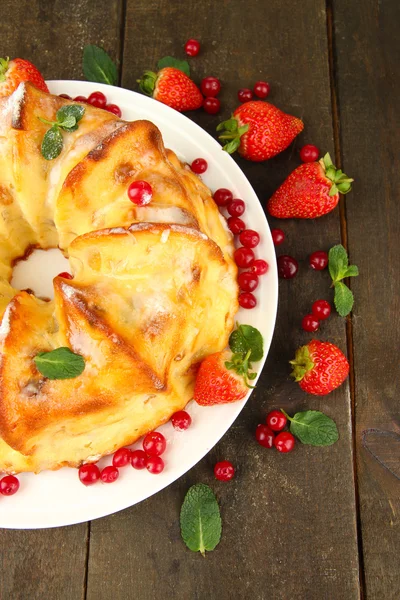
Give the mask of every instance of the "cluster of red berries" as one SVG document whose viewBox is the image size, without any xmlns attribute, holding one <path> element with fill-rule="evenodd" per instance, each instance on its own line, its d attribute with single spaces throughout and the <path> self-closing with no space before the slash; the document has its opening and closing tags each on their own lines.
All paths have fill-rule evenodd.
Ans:
<svg viewBox="0 0 400 600">
<path fill-rule="evenodd" d="M 287 418 L 280 410 L 273 410 L 266 416 L 266 424 L 260 424 L 257 426 L 255 436 L 258 443 L 265 448 L 271 448 L 274 446 L 280 453 L 287 453 L 293 450 L 295 443 L 295 437 L 288 431 L 283 431 L 287 423 Z"/>
<path fill-rule="evenodd" d="M 318 300 L 313 303 L 312 308 L 311 314 L 304 316 L 302 320 L 302 327 L 305 331 L 310 332 L 316 332 L 319 328 L 320 321 L 327 319 L 331 313 L 331 305 L 325 300 Z"/>
<path fill-rule="evenodd" d="M 121 109 L 115 104 L 108 103 L 105 94 L 99 91 L 95 91 L 89 95 L 89 97 L 82 96 L 80 95 L 74 98 L 73 98 L 67 94 L 60 94 L 59 96 L 63 98 L 77 102 L 89 104 L 97 108 L 100 108 L 108 111 L 120 118 L 122 114 Z"/>
<path fill-rule="evenodd" d="M 14 495 L 18 490 L 20 486 L 20 482 L 19 482 L 18 478 L 13 475 L 6 475 L 0 479 L 0 495 L 9 496 Z"/>
<path fill-rule="evenodd" d="M 257 81 L 254 86 L 252 90 L 248 88 L 243 88 L 238 91 L 238 98 L 241 103 L 247 102 L 253 99 L 254 95 L 261 99 L 265 99 L 269 95 L 270 91 L 270 86 L 267 82 L 261 81 Z"/>
</svg>

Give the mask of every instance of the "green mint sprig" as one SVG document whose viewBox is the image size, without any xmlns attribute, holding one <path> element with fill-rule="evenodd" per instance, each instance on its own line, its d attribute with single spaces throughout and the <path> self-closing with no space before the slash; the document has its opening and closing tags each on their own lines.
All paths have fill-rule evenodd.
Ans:
<svg viewBox="0 0 400 600">
<path fill-rule="evenodd" d="M 78 128 L 78 124 L 85 112 L 84 106 L 71 104 L 70 105 L 66 105 L 59 109 L 56 114 L 56 121 L 50 121 L 39 116 L 40 121 L 51 126 L 49 130 L 44 135 L 41 146 L 41 152 L 43 157 L 47 160 L 52 160 L 60 155 L 63 147 L 63 137 L 61 131 L 72 132 Z"/>
<path fill-rule="evenodd" d="M 188 491 L 181 507 L 180 518 L 181 535 L 186 545 L 192 552 L 199 552 L 205 557 L 205 551 L 213 551 L 220 541 L 222 530 L 222 525 L 219 506 L 214 494 L 209 486 L 200 483 L 192 486 Z"/>
<path fill-rule="evenodd" d="M 73 353 L 68 347 L 61 347 L 54 350 L 37 354 L 34 358 L 35 365 L 39 372 L 47 378 L 52 380 L 59 379 L 69 379 L 77 377 L 85 370 L 85 360 L 81 355 Z"/>
<path fill-rule="evenodd" d="M 320 411 L 310 410 L 296 413 L 292 418 L 281 408 L 281 411 L 287 418 L 290 422 L 290 432 L 299 439 L 301 443 L 316 446 L 328 446 L 334 444 L 339 438 L 339 436 L 336 424 L 332 419 Z"/>
<path fill-rule="evenodd" d="M 329 252 L 329 262 L 328 267 L 335 293 L 334 296 L 334 302 L 336 309 L 340 316 L 345 317 L 351 312 L 354 302 L 354 298 L 353 294 L 346 284 L 342 282 L 342 278 L 359 276 L 359 271 L 357 266 L 348 264 L 348 256 L 344 247 L 340 244 L 331 248 Z"/>
<path fill-rule="evenodd" d="M 103 48 L 93 45 L 86 45 L 83 51 L 83 70 L 86 80 L 98 83 L 104 83 L 110 85 L 116 85 L 118 78 L 117 67 L 110 57 Z"/>
<path fill-rule="evenodd" d="M 249 325 L 238 325 L 236 329 L 231 333 L 229 340 L 229 346 L 233 354 L 230 360 L 225 362 L 225 367 L 233 371 L 242 376 L 248 388 L 255 387 L 250 385 L 249 381 L 254 380 L 257 375 L 255 372 L 250 372 L 252 368 L 252 361 L 259 361 L 263 356 L 263 338 L 260 332 L 255 328 Z"/>
</svg>

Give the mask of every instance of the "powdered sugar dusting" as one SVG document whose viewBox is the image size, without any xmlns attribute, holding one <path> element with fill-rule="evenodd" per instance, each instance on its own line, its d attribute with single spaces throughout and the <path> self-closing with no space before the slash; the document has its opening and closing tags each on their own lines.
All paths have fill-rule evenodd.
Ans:
<svg viewBox="0 0 400 600">
<path fill-rule="evenodd" d="M 6 309 L 3 316 L 0 327 L 0 340 L 2 340 L 9 334 L 10 330 L 10 325 L 11 313 L 13 310 L 13 305 L 9 304 Z"/>
<path fill-rule="evenodd" d="M 9 101 L 12 102 L 12 128 L 19 128 L 20 124 L 21 114 L 26 92 L 26 87 L 25 82 L 22 82 L 11 96 Z"/>
</svg>

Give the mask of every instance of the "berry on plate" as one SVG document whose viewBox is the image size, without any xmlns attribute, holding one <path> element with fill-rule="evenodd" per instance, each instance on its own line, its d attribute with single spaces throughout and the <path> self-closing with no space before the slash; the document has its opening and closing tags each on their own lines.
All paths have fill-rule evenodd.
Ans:
<svg viewBox="0 0 400 600">
<path fill-rule="evenodd" d="M 10 61 L 8 58 L 0 58 L 0 97 L 8 96 L 16 90 L 20 83 L 28 81 L 41 90 L 45 92 L 49 92 L 48 88 L 41 74 L 33 64 L 26 60 L 17 58 Z"/>
<path fill-rule="evenodd" d="M 331 343 L 327 342 L 323 342 L 313 339 L 308 344 L 299 348 L 296 352 L 295 359 L 289 363 L 293 366 L 292 375 L 305 392 L 316 395 L 326 395 L 341 385 L 348 375 L 349 371 L 349 364 L 345 356 L 338 347 Z"/>
<path fill-rule="evenodd" d="M 229 350 L 217 353 L 209 356 L 203 360 L 198 371 L 195 384 L 194 394 L 194 398 L 197 403 L 204 406 L 219 404 L 230 403 L 242 399 L 247 393 L 249 388 L 246 384 L 244 377 L 247 377 L 248 367 L 240 360 L 240 364 L 234 365 L 232 361 L 234 355 Z"/>
<path fill-rule="evenodd" d="M 199 89 L 186 73 L 179 69 L 171 66 L 163 68 L 156 73 L 151 71 L 146 71 L 139 83 L 141 91 L 145 94 L 151 96 L 155 99 L 171 107 L 180 112 L 198 109 L 203 105 L 203 97 Z"/>
</svg>

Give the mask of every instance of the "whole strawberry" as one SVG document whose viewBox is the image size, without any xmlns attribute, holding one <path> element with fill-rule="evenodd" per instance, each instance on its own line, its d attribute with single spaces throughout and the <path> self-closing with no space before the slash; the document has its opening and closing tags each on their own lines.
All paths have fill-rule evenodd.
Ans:
<svg viewBox="0 0 400 600">
<path fill-rule="evenodd" d="M 308 393 L 316 395 L 326 395 L 341 385 L 348 375 L 349 371 L 349 364 L 347 359 L 338 347 L 331 343 L 327 342 L 323 342 L 313 339 L 307 345 L 300 347 L 296 352 L 295 359 L 289 363 L 293 365 L 292 375 L 299 384 L 302 389 Z"/>
<path fill-rule="evenodd" d="M 218 138 L 227 143 L 223 147 L 230 155 L 237 150 L 245 158 L 252 161 L 263 161 L 271 158 L 286 149 L 297 135 L 303 130 L 304 124 L 300 119 L 284 113 L 273 105 L 263 101 L 250 101 L 240 105 L 234 112 L 232 118 L 218 125 L 217 131 L 224 131 Z"/>
<path fill-rule="evenodd" d="M 199 89 L 186 73 L 175 67 L 164 67 L 156 73 L 151 71 L 146 71 L 143 77 L 139 82 L 140 88 L 142 92 L 167 105 L 180 112 L 188 111 L 197 109 L 201 107 L 203 102 L 203 98 Z"/>
<path fill-rule="evenodd" d="M 241 399 L 247 394 L 249 387 L 245 381 L 248 368 L 248 364 L 243 366 L 243 360 L 240 365 L 234 363 L 238 358 L 229 351 L 225 351 L 210 355 L 202 361 L 196 379 L 194 393 L 194 398 L 197 403 L 204 406 L 219 404 L 230 403 Z"/>
<path fill-rule="evenodd" d="M 319 162 L 305 163 L 296 168 L 289 176 L 268 201 L 267 207 L 270 214 L 278 218 L 315 218 L 327 214 L 335 208 L 339 200 L 339 193 L 346 194 L 351 190 L 351 183 L 353 179 L 349 178 L 339 169 L 334 166 L 328 152 Z"/>
<path fill-rule="evenodd" d="M 28 81 L 42 91 L 49 92 L 46 84 L 41 74 L 33 64 L 26 60 L 17 58 L 10 61 L 8 58 L 0 58 L 0 97 L 8 96 L 14 92 L 21 82 Z"/>
</svg>

